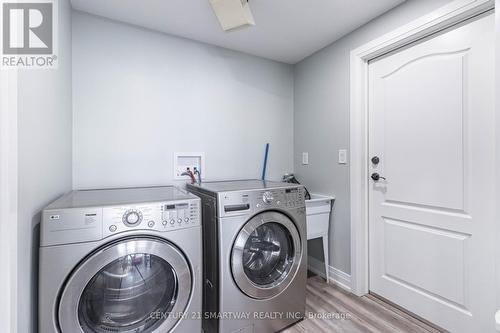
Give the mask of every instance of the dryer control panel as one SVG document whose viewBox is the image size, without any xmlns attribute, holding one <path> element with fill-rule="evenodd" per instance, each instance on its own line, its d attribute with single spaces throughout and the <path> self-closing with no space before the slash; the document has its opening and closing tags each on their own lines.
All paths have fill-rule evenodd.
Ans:
<svg viewBox="0 0 500 333">
<path fill-rule="evenodd" d="M 121 232 L 132 230 L 152 230 L 164 232 L 186 228 L 200 225 L 200 204 L 199 200 L 186 200 L 188 201 L 151 203 L 133 205 L 108 207 L 103 207 L 103 227 L 102 232 L 104 237 Z"/>
</svg>

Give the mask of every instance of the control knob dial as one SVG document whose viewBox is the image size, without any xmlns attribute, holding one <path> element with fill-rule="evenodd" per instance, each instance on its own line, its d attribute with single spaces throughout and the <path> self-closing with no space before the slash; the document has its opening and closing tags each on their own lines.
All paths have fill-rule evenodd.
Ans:
<svg viewBox="0 0 500 333">
<path fill-rule="evenodd" d="M 140 211 L 134 210 L 129 210 L 125 212 L 122 219 L 124 223 L 125 224 L 129 226 L 135 226 L 139 224 L 142 220 L 142 214 Z"/>
<path fill-rule="evenodd" d="M 264 193 L 263 192 L 263 196 L 262 199 L 264 203 L 269 204 L 273 202 L 274 198 L 272 193 L 268 191 Z"/>
</svg>

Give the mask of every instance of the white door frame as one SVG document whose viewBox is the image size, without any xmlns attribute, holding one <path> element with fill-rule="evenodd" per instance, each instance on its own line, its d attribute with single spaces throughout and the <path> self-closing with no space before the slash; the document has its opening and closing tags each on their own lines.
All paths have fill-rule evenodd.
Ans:
<svg viewBox="0 0 500 333">
<path fill-rule="evenodd" d="M 17 198 L 18 176 L 18 153 L 17 138 L 18 134 L 17 121 L 18 114 L 17 109 L 17 70 L 9 69 L 0 71 L 0 251 L 3 255 L 3 271 L 0 275 L 0 294 L 3 298 L 0 302 L 0 319 L 3 331 L 12 332 L 17 332 L 17 270 L 18 250 L 17 234 L 18 222 L 17 218 L 18 212 Z"/>
<path fill-rule="evenodd" d="M 377 57 L 392 51 L 447 28 L 458 23 L 494 8 L 495 0 L 456 0 L 433 12 L 364 45 L 352 51 L 350 57 L 350 171 L 351 215 L 351 291 L 359 296 L 369 293 L 368 244 L 368 139 L 368 62 Z"/>
</svg>

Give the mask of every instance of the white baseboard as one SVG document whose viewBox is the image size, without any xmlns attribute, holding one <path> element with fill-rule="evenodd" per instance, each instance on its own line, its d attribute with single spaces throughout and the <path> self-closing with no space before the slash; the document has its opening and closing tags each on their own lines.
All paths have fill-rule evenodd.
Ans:
<svg viewBox="0 0 500 333">
<path fill-rule="evenodd" d="M 332 266 L 328 266 L 329 268 L 329 282 L 334 284 L 340 287 L 349 292 L 351 292 L 351 276 L 348 274 Z M 324 278 L 326 278 L 324 270 L 325 269 L 324 262 L 321 261 L 313 257 L 308 256 L 308 269 L 312 272 Z"/>
</svg>

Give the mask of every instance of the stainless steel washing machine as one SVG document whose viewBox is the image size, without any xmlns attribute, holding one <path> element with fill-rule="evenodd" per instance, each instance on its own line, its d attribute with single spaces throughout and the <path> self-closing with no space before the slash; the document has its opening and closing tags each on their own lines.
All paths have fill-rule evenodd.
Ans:
<svg viewBox="0 0 500 333">
<path fill-rule="evenodd" d="M 164 333 L 168 332 L 183 333 L 201 332 L 200 318 L 202 290 L 202 261 L 200 207 L 200 199 L 174 187 L 140 188 L 74 191 L 62 197 L 44 209 L 42 215 L 39 266 L 39 332 L 44 333 Z"/>
<path fill-rule="evenodd" d="M 187 189 L 202 199 L 202 208 L 204 243 L 204 261 L 203 326 L 205 333 L 228 333 L 232 332 L 245 333 L 265 333 L 278 331 L 302 319 L 305 314 L 305 301 L 307 266 L 306 259 L 307 241 L 304 193 L 304 189 L 301 185 L 253 180 L 246 181 L 206 182 L 199 185 L 189 185 Z"/>
</svg>

